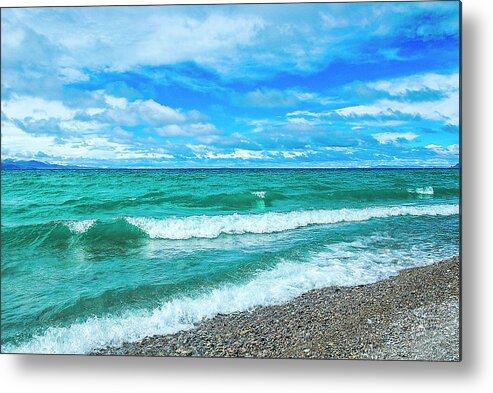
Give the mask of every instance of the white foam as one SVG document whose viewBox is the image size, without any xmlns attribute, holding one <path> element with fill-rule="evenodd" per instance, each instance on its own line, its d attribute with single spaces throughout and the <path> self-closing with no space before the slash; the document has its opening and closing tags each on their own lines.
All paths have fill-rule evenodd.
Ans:
<svg viewBox="0 0 493 393">
<path fill-rule="evenodd" d="M 428 187 L 420 188 L 416 188 L 416 193 L 424 195 L 432 195 L 434 194 L 434 190 L 433 187 L 429 186 Z"/>
<path fill-rule="evenodd" d="M 432 195 L 434 194 L 434 190 L 433 187 L 429 186 L 420 188 L 412 189 L 408 189 L 408 192 L 411 193 L 415 193 L 419 195 Z"/>
<path fill-rule="evenodd" d="M 225 285 L 193 298 L 187 297 L 172 300 L 155 309 L 146 311 L 132 311 L 117 317 L 93 317 L 82 323 L 76 323 L 68 327 L 51 327 L 42 334 L 35 336 L 27 343 L 18 347 L 4 346 L 3 352 L 58 353 L 87 353 L 95 349 L 111 345 L 117 346 L 123 343 L 158 334 L 168 334 L 191 328 L 199 321 L 218 314 L 249 310 L 262 305 L 283 303 L 312 289 L 335 285 L 352 285 L 370 283 L 396 274 L 399 270 L 419 264 L 425 265 L 451 255 L 435 255 L 434 259 L 429 257 L 429 253 L 415 248 L 411 250 L 387 250 L 371 252 L 362 252 L 361 247 L 368 249 L 367 245 L 359 243 L 340 243 L 327 247 L 324 251 L 312 254 L 308 260 L 302 262 L 282 261 L 275 268 L 258 273 L 252 280 L 242 285 Z"/>
<path fill-rule="evenodd" d="M 72 221 L 68 221 L 63 223 L 74 233 L 78 233 L 79 234 L 87 232 L 97 221 L 98 220 L 92 219 L 88 219 L 90 220 Z"/>
<path fill-rule="evenodd" d="M 126 221 L 147 233 L 150 238 L 163 239 L 215 238 L 223 234 L 243 234 L 247 233 L 260 234 L 265 234 L 292 230 L 310 225 L 332 224 L 342 222 L 352 222 L 365 221 L 370 219 L 409 215 L 413 216 L 434 215 L 451 215 L 458 214 L 459 209 L 457 204 L 446 204 L 444 205 L 372 207 L 359 209 L 313 210 L 282 212 L 272 212 L 260 214 L 240 214 L 209 216 L 197 216 L 177 217 L 162 219 L 156 219 L 144 217 L 126 217 Z"/>
<path fill-rule="evenodd" d="M 251 194 L 261 199 L 265 199 L 266 192 L 264 191 L 254 191 L 252 192 L 251 193 Z"/>
</svg>

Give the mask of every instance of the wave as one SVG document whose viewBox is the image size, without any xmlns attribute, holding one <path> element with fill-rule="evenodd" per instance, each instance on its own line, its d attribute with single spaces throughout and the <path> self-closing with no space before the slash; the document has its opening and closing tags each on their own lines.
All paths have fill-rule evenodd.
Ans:
<svg viewBox="0 0 493 393">
<path fill-rule="evenodd" d="M 327 191 L 327 196 L 332 200 L 349 201 L 347 200 L 368 201 L 382 201 L 389 200 L 400 201 L 411 200 L 426 195 L 433 195 L 437 197 L 445 198 L 458 197 L 459 193 L 459 189 L 456 187 L 438 187 L 426 186 L 424 187 L 402 188 L 386 188 L 374 189 Z M 321 198 L 319 193 L 309 194 L 306 195 L 309 198 L 317 199 Z"/>
<path fill-rule="evenodd" d="M 251 192 L 251 194 L 259 198 L 260 199 L 265 199 L 266 193 L 266 191 L 255 191 Z"/>
<path fill-rule="evenodd" d="M 90 229 L 97 221 L 98 220 L 92 219 L 88 219 L 90 220 L 74 221 L 69 221 L 64 223 L 69 229 L 71 231 L 75 233 L 83 233 Z"/>
<path fill-rule="evenodd" d="M 420 187 L 413 189 L 408 189 L 408 192 L 412 194 L 425 195 L 434 195 L 435 191 L 433 187 L 429 186 L 425 186 L 427 187 Z"/>
<path fill-rule="evenodd" d="M 223 210 L 247 210 L 259 206 L 259 199 L 265 201 L 261 207 L 271 206 L 273 201 L 287 198 L 282 193 L 270 191 L 261 191 L 230 193 L 211 193 L 206 195 L 186 193 L 177 193 L 162 191 L 155 192 L 147 193 L 141 196 L 111 199 L 107 200 L 92 200 L 91 198 L 71 199 L 66 201 L 61 205 L 65 205 L 77 212 L 86 214 L 95 213 L 101 211 L 117 211 L 128 208 L 146 206 L 160 206 L 164 205 L 177 206 L 181 206 L 191 208 L 215 208 Z"/>
<path fill-rule="evenodd" d="M 96 219 L 61 221 L 54 221 L 45 223 L 26 225 L 11 227 L 2 227 L 2 244 L 10 248 L 31 246 L 38 247 L 54 247 L 58 249 L 68 248 L 72 245 L 74 241 L 87 242 L 100 245 L 125 242 L 131 240 L 148 238 L 148 236 L 140 229 L 130 224 L 123 218 L 118 218 L 105 222 Z"/>
<path fill-rule="evenodd" d="M 151 239 L 168 239 L 215 238 L 223 234 L 236 235 L 248 233 L 255 234 L 266 234 L 291 230 L 312 225 L 333 224 L 343 222 L 356 222 L 379 218 L 385 218 L 398 216 L 449 215 L 458 214 L 458 204 L 448 205 L 408 206 L 374 207 L 359 209 L 313 210 L 285 212 L 272 212 L 261 214 L 240 214 L 209 216 L 194 216 L 160 219 L 144 217 L 125 217 L 129 223 L 145 232 Z"/>
<path fill-rule="evenodd" d="M 172 202 L 180 205 L 195 208 L 215 208 L 223 210 L 246 210 L 254 208 L 260 208 L 271 207 L 275 201 L 283 200 L 288 197 L 282 193 L 273 191 L 252 191 L 250 192 L 224 193 L 210 194 L 202 196 L 192 195 L 188 195 L 178 201 Z"/>
<path fill-rule="evenodd" d="M 102 212 L 108 213 L 126 211 L 144 207 L 153 208 L 165 208 L 169 210 L 178 207 L 206 210 L 210 209 L 228 212 L 236 211 L 241 212 L 246 212 L 252 209 L 262 210 L 268 207 L 282 206 L 283 202 L 288 200 L 292 203 L 300 206 L 300 204 L 318 206 L 323 206 L 327 201 L 343 203 L 349 201 L 386 201 L 393 203 L 431 196 L 450 199 L 458 196 L 459 190 L 455 187 L 397 187 L 391 188 L 334 190 L 329 186 L 309 187 L 291 187 L 281 192 L 271 189 L 265 189 L 231 192 L 197 192 L 169 190 L 155 191 L 139 195 L 100 199 L 89 197 L 84 197 L 76 199 L 69 199 L 61 203 L 65 210 L 77 215 L 87 216 L 98 215 Z M 34 209 L 39 209 L 49 212 L 55 208 L 56 204 L 37 204 L 33 204 L 11 207 L 13 213 L 18 214 L 28 213 Z"/>
<path fill-rule="evenodd" d="M 106 221 L 92 219 L 77 221 L 55 221 L 46 223 L 12 227 L 2 227 L 2 243 L 11 246 L 24 246 L 28 245 L 55 246 L 59 247 L 64 244 L 70 246 L 70 240 L 98 242 L 102 244 L 126 242 L 130 240 L 150 238 L 155 239 L 182 240 L 194 238 L 212 239 L 223 235 L 268 234 L 292 230 L 313 225 L 324 225 L 345 222 L 356 222 L 400 216 L 444 216 L 458 214 L 459 208 L 457 204 L 439 204 L 423 206 L 397 206 L 371 207 L 358 209 L 304 210 L 285 212 L 271 212 L 259 214 L 235 214 L 211 216 L 204 215 L 199 216 L 172 217 L 161 219 L 142 217 L 121 217 Z"/>
<path fill-rule="evenodd" d="M 413 248 L 409 250 L 360 251 L 362 248 L 369 250 L 368 243 L 373 239 L 369 237 L 352 243 L 339 243 L 328 246 L 322 252 L 314 252 L 302 263 L 284 259 L 272 269 L 257 273 L 251 281 L 237 285 L 230 284 L 215 288 L 192 297 L 182 297 L 173 299 L 151 310 L 132 310 L 117 316 L 95 316 L 83 321 L 64 327 L 51 327 L 42 333 L 32 337 L 30 341 L 19 345 L 6 344 L 2 346 L 2 352 L 33 353 L 86 353 L 108 345 L 117 346 L 125 342 L 138 340 L 145 337 L 160 334 L 169 334 L 192 328 L 203 319 L 212 317 L 220 313 L 229 313 L 248 310 L 264 305 L 279 304 L 290 300 L 310 290 L 334 285 L 347 286 L 371 283 L 396 274 L 402 269 L 418 265 L 426 265 L 456 254 L 457 250 L 441 250 L 431 257 L 429 251 Z"/>
</svg>

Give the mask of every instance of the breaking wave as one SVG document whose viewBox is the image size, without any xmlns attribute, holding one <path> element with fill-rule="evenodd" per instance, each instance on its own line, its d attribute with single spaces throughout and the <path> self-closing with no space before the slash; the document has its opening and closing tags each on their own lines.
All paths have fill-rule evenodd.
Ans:
<svg viewBox="0 0 493 393">
<path fill-rule="evenodd" d="M 412 194 L 425 195 L 434 195 L 435 191 L 434 191 L 433 187 L 429 186 L 425 187 L 420 187 L 413 189 L 409 189 L 408 192 Z"/>
<path fill-rule="evenodd" d="M 56 244 L 76 238 L 82 241 L 95 241 L 109 243 L 148 238 L 155 239 L 184 240 L 194 238 L 216 238 L 222 235 L 267 234 L 292 230 L 313 225 L 324 225 L 345 222 L 356 222 L 400 216 L 447 216 L 459 213 L 459 206 L 455 204 L 439 204 L 423 206 L 387 206 L 356 209 L 304 210 L 285 212 L 270 212 L 259 214 L 236 214 L 209 216 L 205 215 L 199 216 L 171 217 L 160 219 L 145 217 L 121 217 L 106 221 L 96 220 L 66 221 L 59 221 L 14 227 L 4 227 L 2 234 L 4 244 L 9 246 L 44 245 Z"/>
<path fill-rule="evenodd" d="M 257 234 L 266 234 L 291 230 L 312 225 L 333 224 L 343 222 L 357 222 L 377 218 L 385 218 L 398 216 L 449 215 L 458 214 L 458 205 L 454 204 L 447 205 L 411 206 L 371 207 L 360 209 L 310 210 L 283 212 L 272 212 L 261 214 L 240 214 L 209 216 L 194 216 L 160 219 L 141 217 L 126 217 L 128 222 L 144 231 L 150 238 L 161 239 L 216 238 L 222 234 L 235 235 L 248 233 Z"/>
<path fill-rule="evenodd" d="M 28 342 L 18 345 L 3 345 L 3 352 L 54 353 L 87 353 L 106 346 L 118 346 L 124 342 L 135 341 L 145 337 L 160 334 L 170 334 L 193 328 L 200 321 L 218 314 L 250 310 L 263 305 L 279 304 L 290 300 L 310 290 L 334 285 L 345 286 L 364 284 L 374 282 L 396 274 L 404 268 L 432 263 L 455 254 L 457 250 L 442 250 L 433 256 L 424 250 L 387 250 L 383 253 L 377 250 L 361 252 L 360 247 L 366 247 L 365 243 L 373 240 L 369 237 L 352 243 L 341 242 L 328 246 L 321 252 L 314 252 L 302 263 L 290 260 L 283 260 L 273 268 L 259 272 L 248 282 L 241 284 L 229 284 L 213 288 L 194 297 L 180 297 L 170 300 L 151 310 L 130 310 L 120 315 L 95 317 L 63 327 L 51 327 L 42 333 L 34 336 Z"/>
</svg>

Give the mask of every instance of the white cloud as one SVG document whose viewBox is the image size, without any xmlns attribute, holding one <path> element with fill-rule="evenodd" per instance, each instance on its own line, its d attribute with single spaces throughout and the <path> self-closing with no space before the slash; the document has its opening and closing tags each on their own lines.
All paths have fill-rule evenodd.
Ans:
<svg viewBox="0 0 493 393">
<path fill-rule="evenodd" d="M 457 73 L 446 75 L 432 73 L 424 74 L 413 75 L 401 78 L 369 82 L 365 85 L 372 89 L 390 94 L 392 98 L 379 99 L 371 104 L 351 106 L 339 109 L 334 112 L 340 115 L 345 116 L 359 117 L 370 116 L 383 116 L 392 117 L 401 114 L 415 116 L 419 116 L 425 119 L 439 121 L 449 125 L 459 125 L 459 77 Z M 400 100 L 399 98 L 411 92 L 422 93 L 424 98 L 421 100 Z M 427 93 L 431 91 L 438 92 L 442 95 L 435 99 L 427 98 Z"/>
<path fill-rule="evenodd" d="M 360 129 L 366 127 L 396 127 L 405 124 L 405 121 L 399 120 L 380 120 L 376 119 L 378 120 L 364 120 L 351 122 L 347 123 L 350 125 L 354 125 L 353 129 Z"/>
<path fill-rule="evenodd" d="M 306 157 L 308 155 L 307 152 L 295 151 L 281 151 L 280 154 L 284 157 L 282 158 L 291 159 L 302 157 Z"/>
<path fill-rule="evenodd" d="M 352 117 L 378 116 L 395 117 L 402 115 L 420 116 L 424 119 L 440 121 L 450 125 L 459 125 L 459 99 L 458 92 L 454 92 L 444 99 L 436 101 L 411 102 L 407 102 L 385 99 L 379 100 L 372 104 L 368 105 L 360 105 L 342 108 L 334 111 L 341 116 Z"/>
<path fill-rule="evenodd" d="M 4 17 L 12 21 L 13 34 L 7 34 L 9 47 L 16 50 L 22 50 L 23 40 L 26 34 L 26 26 L 40 36 L 64 52 L 64 56 L 53 59 L 59 70 L 69 70 L 88 67 L 108 70 L 125 71 L 137 66 L 172 64 L 185 61 L 193 61 L 220 69 L 225 67 L 225 60 L 241 55 L 237 50 L 242 47 L 247 47 L 254 43 L 258 34 L 265 26 L 265 21 L 260 17 L 253 15 L 233 15 L 209 10 L 199 16 L 183 13 L 180 8 L 162 7 L 119 7 L 78 9 L 75 16 L 72 10 L 63 10 L 56 12 L 41 9 L 9 10 Z M 67 77 L 81 77 L 70 71 L 65 71 Z M 72 22 L 76 15 L 77 23 Z"/>
<path fill-rule="evenodd" d="M 455 73 L 447 75 L 432 73 L 427 73 L 386 80 L 382 80 L 368 83 L 367 86 L 374 89 L 387 92 L 393 95 L 399 95 L 411 91 L 421 91 L 427 89 L 440 91 L 445 93 L 458 91 L 459 85 L 459 75 Z"/>
<path fill-rule="evenodd" d="M 122 97 L 116 97 L 109 95 L 103 95 L 105 101 L 109 106 L 113 108 L 124 109 L 126 108 L 128 104 L 128 100 L 126 98 Z M 103 91 L 99 91 L 95 94 L 99 94 L 104 93 Z"/>
<path fill-rule="evenodd" d="M 206 135 L 217 131 L 214 125 L 209 123 L 193 123 L 189 124 L 183 125 L 172 124 L 161 127 L 155 130 L 157 134 L 164 137 L 187 136 L 192 137 L 202 135 Z"/>
<path fill-rule="evenodd" d="M 195 132 L 202 133 L 206 133 L 214 131 L 216 131 L 216 127 L 213 124 L 209 123 L 193 123 L 189 125 L 189 128 Z"/>
<path fill-rule="evenodd" d="M 33 135 L 23 131 L 10 122 L 6 121 L 2 123 L 2 146 L 8 146 L 8 153 L 14 157 L 35 157 L 40 150 L 49 157 L 56 157 L 62 160 L 80 159 L 82 156 L 85 159 L 108 160 L 115 160 L 156 158 L 169 159 L 174 157 L 163 149 L 138 149 L 135 145 L 122 143 L 110 140 L 107 136 L 88 134 L 81 136 L 75 136 L 68 138 L 61 144 L 54 136 L 42 135 Z"/>
<path fill-rule="evenodd" d="M 2 112 L 7 119 L 23 121 L 27 127 L 32 127 L 36 130 L 37 122 L 48 121 L 56 121 L 51 126 L 55 125 L 65 131 L 95 131 L 102 130 L 105 126 L 117 124 L 121 126 L 133 126 L 140 125 L 156 127 L 161 127 L 174 125 L 175 132 L 179 124 L 184 124 L 191 120 L 201 117 L 198 111 L 190 111 L 189 115 L 181 111 L 161 104 L 151 99 L 130 101 L 125 98 L 108 95 L 101 91 L 93 92 L 93 97 L 97 106 L 91 106 L 87 108 L 73 109 L 66 106 L 62 101 L 52 100 L 29 96 L 20 96 L 14 95 L 7 100 L 2 101 Z M 188 126 L 188 133 L 211 131 L 214 126 L 210 124 L 192 122 Z M 84 121 L 76 120 L 76 115 L 83 115 L 89 118 Z M 50 134 L 50 126 L 37 132 Z"/>
<path fill-rule="evenodd" d="M 89 76 L 77 69 L 69 67 L 61 67 L 59 70 L 58 77 L 65 83 L 71 83 L 78 82 L 87 81 L 89 80 Z"/>
<path fill-rule="evenodd" d="M 411 141 L 418 137 L 419 136 L 411 132 L 402 133 L 386 132 L 382 132 L 384 133 L 380 133 L 372 134 L 372 137 L 377 140 L 380 144 L 385 144 L 398 142 L 396 141 L 401 140 Z"/>
<path fill-rule="evenodd" d="M 290 112 L 286 114 L 287 117 L 300 116 L 313 117 L 317 118 L 329 115 L 331 113 L 329 112 L 315 112 L 303 110 L 300 110 L 296 111 Z"/>
<path fill-rule="evenodd" d="M 164 137 L 173 136 L 185 136 L 189 134 L 180 126 L 175 124 L 171 124 L 160 128 L 158 128 L 155 130 L 157 134 Z"/>
<path fill-rule="evenodd" d="M 296 88 L 283 89 L 271 88 L 257 88 L 256 90 L 250 91 L 242 95 L 234 94 L 232 99 L 238 104 L 244 106 L 270 108 L 293 107 L 306 102 L 310 102 L 325 105 L 335 102 L 334 97 L 328 97 L 314 92 L 301 90 Z"/>
<path fill-rule="evenodd" d="M 169 152 L 163 149 L 163 141 L 158 141 L 152 138 L 142 138 L 121 127 L 134 126 L 145 127 L 149 133 L 153 128 L 158 136 L 177 136 L 184 135 L 210 143 L 216 141 L 219 132 L 213 124 L 195 121 L 204 117 L 196 110 L 186 112 L 163 105 L 153 100 L 140 100 L 130 101 L 124 98 L 109 95 L 102 91 L 93 92 L 88 108 L 72 109 L 66 106 L 62 101 L 50 100 L 34 97 L 14 95 L 2 102 L 2 148 L 11 155 L 19 157 L 34 157 L 40 151 L 55 160 L 117 160 L 170 158 Z"/>
<path fill-rule="evenodd" d="M 268 159 L 269 157 L 265 153 L 261 151 L 257 151 L 240 149 L 236 149 L 230 153 L 223 153 L 207 152 L 202 156 L 197 156 L 198 158 L 217 159 L 240 159 L 244 160 L 253 159 Z"/>
<path fill-rule="evenodd" d="M 425 148 L 433 151 L 441 155 L 446 156 L 457 156 L 459 153 L 459 144 L 453 144 L 446 146 L 437 145 L 433 144 L 428 144 L 430 145 L 425 146 Z"/>
<path fill-rule="evenodd" d="M 89 108 L 85 109 L 85 111 L 89 116 L 99 115 L 98 114 L 104 113 L 105 109 L 106 108 Z"/>
<path fill-rule="evenodd" d="M 10 49 L 22 51 L 27 31 L 47 41 L 53 49 L 64 55 L 55 57 L 53 66 L 58 70 L 65 70 L 65 78 L 76 80 L 84 75 L 74 73 L 69 70 L 89 68 L 105 70 L 126 71 L 139 66 L 155 66 L 191 61 L 231 76 L 240 75 L 250 75 L 237 68 L 252 68 L 261 73 L 271 74 L 274 66 L 289 71 L 295 69 L 306 71 L 318 69 L 327 58 L 335 59 L 353 57 L 354 35 L 360 37 L 369 33 L 385 19 L 386 10 L 380 15 L 370 14 L 362 8 L 330 6 L 324 7 L 329 12 L 320 12 L 322 7 L 304 8 L 305 18 L 293 18 L 281 12 L 274 12 L 275 6 L 224 7 L 208 7 L 200 10 L 190 7 L 185 10 L 181 7 L 133 7 L 89 8 L 73 10 L 61 10 L 57 12 L 41 9 L 21 9 L 5 11 L 5 20 L 12 21 L 9 25 L 8 44 Z M 348 23 L 358 19 L 358 24 Z M 390 6 L 380 7 L 390 10 Z"/>
<path fill-rule="evenodd" d="M 359 105 L 346 107 L 335 110 L 334 112 L 342 116 L 366 116 L 387 115 L 392 115 L 392 110 L 387 107 L 383 107 L 378 103 L 377 103 L 373 105 Z"/>
<path fill-rule="evenodd" d="M 158 126 L 173 123 L 180 123 L 186 121 L 186 116 L 178 110 L 169 107 L 161 104 L 151 99 L 145 100 L 138 100 L 130 102 L 123 98 L 118 98 L 105 96 L 106 102 L 111 105 L 107 110 L 100 115 L 102 119 L 122 125 L 132 126 L 142 124 L 153 126 Z"/>
<path fill-rule="evenodd" d="M 55 138 L 50 136 L 34 136 L 21 130 L 10 122 L 6 121 L 2 121 L 2 148 L 8 148 L 9 152 L 14 155 L 33 155 L 39 151 L 51 149 L 55 147 Z"/>
<path fill-rule="evenodd" d="M 2 112 L 10 119 L 22 120 L 26 119 L 37 120 L 62 119 L 69 119 L 73 118 L 75 111 L 68 108 L 60 101 L 46 100 L 38 97 L 18 96 L 14 95 L 12 98 L 6 101 L 2 101 Z"/>
<path fill-rule="evenodd" d="M 309 120 L 305 118 L 301 117 L 288 117 L 287 121 L 291 124 L 298 125 L 306 126 L 310 125 L 314 125 L 316 124 L 320 122 L 317 120 Z"/>
</svg>

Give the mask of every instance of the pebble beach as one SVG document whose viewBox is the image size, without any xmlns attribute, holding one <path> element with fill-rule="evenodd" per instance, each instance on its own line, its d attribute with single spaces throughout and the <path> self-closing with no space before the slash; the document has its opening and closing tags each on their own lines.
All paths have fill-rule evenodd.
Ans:
<svg viewBox="0 0 493 393">
<path fill-rule="evenodd" d="M 459 323 L 460 269 L 459 257 L 455 257 L 432 265 L 403 270 L 398 275 L 372 284 L 349 287 L 329 287 L 308 292 L 285 304 L 257 308 L 251 311 L 216 316 L 203 321 L 193 329 L 169 335 L 149 337 L 136 342 L 126 343 L 118 347 L 107 347 L 92 354 L 100 355 L 167 356 L 281 358 L 342 359 L 403 360 L 460 361 L 460 327 Z"/>
</svg>

